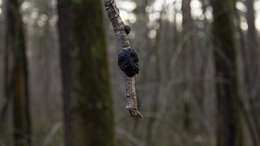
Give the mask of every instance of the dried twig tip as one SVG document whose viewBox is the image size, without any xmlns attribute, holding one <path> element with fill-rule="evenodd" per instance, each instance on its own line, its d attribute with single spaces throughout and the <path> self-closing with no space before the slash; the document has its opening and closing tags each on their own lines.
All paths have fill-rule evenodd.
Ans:
<svg viewBox="0 0 260 146">
<path fill-rule="evenodd" d="M 135 109 L 131 108 L 133 109 L 128 109 L 129 112 L 131 116 L 138 119 L 143 118 L 143 115 L 140 113 L 142 112 L 140 112 L 136 109 Z"/>
</svg>

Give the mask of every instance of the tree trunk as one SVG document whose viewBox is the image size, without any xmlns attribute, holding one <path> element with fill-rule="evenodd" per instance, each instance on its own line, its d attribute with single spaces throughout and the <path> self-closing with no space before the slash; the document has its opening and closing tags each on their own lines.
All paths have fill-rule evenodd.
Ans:
<svg viewBox="0 0 260 146">
<path fill-rule="evenodd" d="M 234 15 L 233 0 L 211 0 L 213 11 L 214 20 L 212 28 L 213 28 L 213 42 L 215 46 L 214 54 L 216 75 L 217 106 L 217 146 L 235 146 L 242 145 L 242 129 L 241 124 L 239 107 L 238 100 L 239 100 L 238 89 L 237 72 L 236 57 L 238 49 L 236 47 L 234 35 L 235 35 L 235 26 L 233 21 L 235 16 Z"/>
<path fill-rule="evenodd" d="M 194 54 L 193 38 L 192 33 L 193 31 L 192 26 L 193 28 L 191 13 L 191 8 L 190 6 L 191 0 L 183 0 L 182 3 L 182 11 L 183 19 L 182 23 L 183 29 L 183 42 L 184 58 L 184 62 L 183 69 L 185 74 L 183 79 L 184 81 L 184 96 L 183 115 L 183 126 L 184 130 L 188 131 L 191 130 L 192 123 L 191 112 L 191 108 L 192 88 L 192 71 L 191 67 L 192 59 L 192 55 L 196 55 Z"/>
<path fill-rule="evenodd" d="M 246 19 L 247 17 L 248 29 L 248 40 L 249 42 L 248 47 L 251 49 L 256 51 L 258 46 L 257 37 L 257 31 L 255 25 L 255 15 L 254 4 L 254 0 L 246 0 L 245 3 L 247 8 Z M 255 51 L 254 53 L 256 53 Z"/>
<path fill-rule="evenodd" d="M 58 9 L 59 19 L 58 23 L 59 31 L 60 45 L 63 93 L 64 102 L 65 132 L 65 146 L 114 146 L 114 121 L 112 101 L 111 90 L 109 78 L 109 73 L 106 48 L 105 31 L 104 27 L 102 5 L 101 0 L 58 0 Z"/>
<path fill-rule="evenodd" d="M 16 146 L 31 146 L 31 128 L 29 106 L 28 80 L 27 67 L 26 50 L 25 43 L 25 39 L 23 27 L 22 17 L 20 13 L 20 1 L 16 0 L 6 0 L 5 4 L 6 8 L 6 44 L 5 48 L 7 53 L 6 64 L 5 71 L 7 75 L 13 74 L 11 81 L 12 88 L 8 88 L 10 83 L 6 83 L 6 93 L 7 99 L 10 99 L 10 93 L 12 93 L 13 100 L 13 113 L 14 135 L 14 142 Z M 6 79 L 9 79 L 8 75 Z"/>
<path fill-rule="evenodd" d="M 244 53 L 245 53 L 245 67 L 249 69 L 245 71 L 245 81 L 246 87 L 249 93 L 249 98 L 253 98 L 253 96 L 254 96 L 252 92 L 255 90 L 257 90 L 257 84 L 256 84 L 259 79 L 258 71 L 259 73 L 258 64 L 258 55 L 259 53 L 258 48 L 257 35 L 257 31 L 255 25 L 255 17 L 254 4 L 254 0 L 246 0 L 245 3 L 247 8 L 247 12 L 246 15 L 248 27 L 246 49 Z"/>
<path fill-rule="evenodd" d="M 157 83 L 155 89 L 154 88 L 155 92 L 153 96 L 152 95 L 152 100 L 151 109 L 150 109 L 153 114 L 148 120 L 147 125 L 146 139 L 146 144 L 147 146 L 151 146 L 155 145 L 153 142 L 153 138 L 155 130 L 154 126 L 157 119 L 156 118 L 157 114 L 158 116 L 159 102 L 161 86 L 161 75 L 160 62 L 161 64 L 160 57 L 160 43 L 161 39 L 162 23 L 162 16 L 163 12 L 161 10 L 160 14 L 160 18 L 159 16 L 158 22 L 159 28 L 155 31 L 157 32 L 153 49 L 153 54 L 155 58 L 155 79 Z"/>
<path fill-rule="evenodd" d="M 245 64 L 245 84 L 247 91 L 248 99 L 251 110 L 252 119 L 255 125 L 255 131 L 256 131 L 259 138 L 260 138 L 260 125 L 259 118 L 257 115 L 257 106 L 255 102 L 254 103 L 255 99 L 259 96 L 259 88 L 258 83 L 260 78 L 259 73 L 259 58 L 258 60 L 259 52 L 259 48 L 257 32 L 255 24 L 255 15 L 254 4 L 254 0 L 246 0 L 245 2 L 247 9 L 246 17 L 247 19 L 248 28 L 246 45 L 247 47 L 245 51 L 245 58 L 244 56 Z"/>
</svg>

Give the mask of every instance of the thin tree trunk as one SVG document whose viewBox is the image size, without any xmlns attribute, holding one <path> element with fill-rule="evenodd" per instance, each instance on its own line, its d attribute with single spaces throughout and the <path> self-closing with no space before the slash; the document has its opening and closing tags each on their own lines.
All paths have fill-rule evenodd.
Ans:
<svg viewBox="0 0 260 146">
<path fill-rule="evenodd" d="M 213 8 L 213 12 L 214 20 L 212 28 L 213 28 L 212 32 L 213 36 L 213 42 L 215 46 L 214 54 L 216 75 L 217 107 L 217 146 L 241 146 L 243 141 L 241 136 L 242 132 L 239 104 L 238 103 L 239 99 L 238 88 L 238 84 L 236 58 L 238 49 L 236 47 L 234 35 L 235 33 L 235 26 L 233 21 L 235 16 L 234 15 L 233 0 L 211 0 L 211 4 Z"/>
<path fill-rule="evenodd" d="M 244 101 L 250 100 L 250 95 L 251 89 L 249 83 L 249 73 L 250 69 L 249 68 L 248 51 L 246 48 L 245 44 L 245 40 L 243 32 L 240 26 L 241 19 L 240 18 L 239 13 L 237 8 L 235 8 L 235 2 L 234 4 L 234 8 L 236 20 L 235 22 L 237 33 L 239 37 L 236 42 L 237 42 L 240 50 L 239 52 L 241 53 L 240 59 L 242 59 L 243 65 L 242 64 L 244 72 L 242 73 L 243 75 L 243 79 L 240 87 L 244 93 L 239 93 L 242 94 L 241 99 L 239 99 L 239 104 L 241 109 L 241 113 L 245 123 L 251 136 L 252 144 L 255 146 L 259 145 L 258 142 L 259 144 L 257 137 L 257 130 L 256 130 L 254 121 L 252 121 L 252 116 L 250 116 L 250 112 L 248 112 L 245 106 Z M 242 98 L 243 96 L 243 100 Z"/>
<path fill-rule="evenodd" d="M 160 46 L 161 37 L 162 25 L 162 18 L 163 10 L 162 12 L 161 10 L 160 15 L 158 22 L 159 27 L 157 30 L 155 43 L 154 48 L 154 54 L 156 62 L 155 63 L 155 68 L 154 68 L 156 73 L 155 78 L 157 83 L 155 89 L 154 88 L 155 92 L 152 100 L 151 109 L 152 115 L 148 120 L 147 124 L 146 145 L 148 146 L 152 146 L 154 145 L 153 142 L 154 126 L 157 119 L 156 118 L 158 112 L 159 106 L 159 101 L 161 86 L 161 79 L 160 58 L 160 50 L 159 52 Z"/>
<path fill-rule="evenodd" d="M 28 81 L 27 64 L 25 42 L 25 37 L 23 27 L 22 17 L 20 13 L 20 1 L 16 0 L 8 0 L 5 2 L 6 10 L 6 45 L 5 47 L 8 51 L 7 57 L 6 61 L 8 61 L 5 68 L 7 73 L 13 73 L 13 78 L 12 82 L 13 88 L 7 88 L 11 86 L 9 86 L 9 77 L 7 77 L 6 86 L 6 93 L 7 99 L 10 99 L 10 89 L 12 90 L 13 94 L 13 114 L 14 136 L 14 142 L 16 146 L 31 146 L 31 129 L 29 103 Z M 12 67 L 9 70 L 9 64 Z"/>
<path fill-rule="evenodd" d="M 72 55 L 72 51 L 73 47 L 72 42 L 72 33 L 70 23 L 71 20 L 69 20 L 71 11 L 70 10 L 71 0 L 58 0 L 58 13 L 59 17 L 58 26 L 59 35 L 60 49 L 60 59 L 61 69 L 62 81 L 61 79 L 62 85 L 62 92 L 63 102 L 64 120 L 64 124 L 65 134 L 64 138 L 65 142 L 65 146 L 73 146 L 71 133 L 72 129 L 70 111 L 71 98 L 72 86 L 72 70 L 71 72 L 72 64 L 72 60 L 71 62 Z"/>
<path fill-rule="evenodd" d="M 245 3 L 247 8 L 247 12 L 246 15 L 248 27 L 247 38 L 247 49 L 243 52 L 245 52 L 245 59 L 244 57 L 245 63 L 245 73 L 245 83 L 247 91 L 248 99 L 249 105 L 250 103 L 251 113 L 252 119 L 255 125 L 256 131 L 259 139 L 260 137 L 260 126 L 259 117 L 257 116 L 256 105 L 254 101 L 254 100 L 259 94 L 259 92 L 254 90 L 258 90 L 259 75 L 259 58 L 258 60 L 259 52 L 259 48 L 258 37 L 256 28 L 255 23 L 255 15 L 254 4 L 254 0 L 246 0 Z M 255 95 L 254 92 L 258 92 Z"/>
<path fill-rule="evenodd" d="M 248 25 L 248 46 L 250 49 L 252 53 L 258 53 L 257 49 L 258 48 L 257 35 L 257 31 L 255 25 L 255 15 L 254 4 L 254 0 L 246 0 L 245 2 L 247 9 L 246 17 Z M 256 51 L 257 51 L 257 52 L 253 52 Z"/>
<path fill-rule="evenodd" d="M 183 27 L 183 40 L 184 60 L 184 79 L 184 93 L 183 118 L 184 124 L 183 122 L 184 129 L 188 131 L 190 130 L 192 125 L 191 112 L 191 107 L 192 89 L 193 80 L 192 79 L 192 71 L 191 67 L 192 59 L 193 58 L 192 55 L 195 55 L 194 52 L 193 40 L 192 31 L 193 31 L 192 26 L 193 28 L 191 13 L 191 8 L 190 6 L 191 0 L 183 0 L 182 3 L 182 11 L 183 19 L 182 23 Z"/>
</svg>

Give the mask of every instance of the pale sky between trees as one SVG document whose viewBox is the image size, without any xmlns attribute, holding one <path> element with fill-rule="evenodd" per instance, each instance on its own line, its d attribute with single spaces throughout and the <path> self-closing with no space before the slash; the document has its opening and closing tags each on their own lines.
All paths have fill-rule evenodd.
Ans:
<svg viewBox="0 0 260 146">
<path fill-rule="evenodd" d="M 162 8 L 163 7 L 167 6 L 168 19 L 170 20 L 174 19 L 172 17 L 176 10 L 178 14 L 176 18 L 180 25 L 182 20 L 181 7 L 181 0 L 156 0 L 156 2 L 146 11 L 155 12 L 150 17 L 152 20 L 157 18 L 159 16 L 159 12 Z M 118 4 L 121 11 L 122 18 L 131 22 L 135 22 L 135 17 L 133 13 L 128 13 L 131 12 L 136 6 L 136 4 L 130 0 L 117 0 Z M 204 17 L 202 13 L 201 4 L 199 0 L 192 0 L 191 4 L 193 17 L 197 19 L 203 19 L 203 17 Z M 255 2 L 256 20 L 256 27 L 259 31 L 260 29 L 260 1 L 258 0 Z M 240 10 L 244 12 L 246 11 L 246 9 L 245 5 L 240 2 L 238 2 L 236 6 Z M 245 18 L 244 18 L 241 23 L 241 27 L 243 30 L 247 30 L 247 26 Z M 207 14 L 207 19 L 212 19 L 212 9 L 207 9 L 209 10 L 205 13 Z"/>
<path fill-rule="evenodd" d="M 159 15 L 158 13 L 162 8 L 163 6 L 167 11 L 168 15 L 168 19 L 170 20 L 174 19 L 172 17 L 176 10 L 178 14 L 176 18 L 180 25 L 181 23 L 182 18 L 181 11 L 181 0 L 156 0 L 155 3 L 146 11 L 154 12 L 150 17 L 151 20 L 155 20 Z M 131 11 L 136 7 L 135 3 L 130 0 L 117 0 L 118 5 L 121 10 L 121 14 L 123 19 L 131 22 L 135 22 L 135 16 Z M 203 19 L 204 16 L 202 15 L 201 4 L 198 0 L 192 0 L 191 4 L 193 17 L 197 19 Z M 260 29 L 260 1 L 258 0 L 255 2 L 256 20 L 256 27 L 259 31 Z M 245 10 L 246 12 L 246 7 L 240 2 L 238 2 L 236 6 L 240 10 L 244 12 Z M 245 18 L 243 18 L 241 23 L 241 27 L 243 30 L 247 30 L 247 26 Z M 212 17 L 212 9 L 208 9 L 207 14 L 207 19 L 211 19 Z M 26 2 L 25 2 L 21 8 L 26 9 L 30 8 L 30 4 Z M 35 15 L 31 15 L 32 18 L 35 17 L 36 13 L 33 14 Z M 0 8 L 0 14 L 2 14 L 2 8 Z M 2 4 L 2 0 L 0 0 L 0 7 Z M 54 5 L 56 3 L 55 0 L 53 0 Z M 164 7 L 166 6 L 168 7 L 166 8 Z"/>
</svg>

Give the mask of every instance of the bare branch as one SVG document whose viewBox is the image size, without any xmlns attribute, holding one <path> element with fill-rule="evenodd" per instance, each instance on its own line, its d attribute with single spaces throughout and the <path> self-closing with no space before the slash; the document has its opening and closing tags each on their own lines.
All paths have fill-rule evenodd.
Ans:
<svg viewBox="0 0 260 146">
<path fill-rule="evenodd" d="M 105 8 L 108 16 L 113 26 L 114 31 L 117 39 L 119 41 L 120 49 L 122 49 L 127 50 L 131 48 L 130 46 L 130 42 L 127 34 L 126 33 L 124 28 L 125 26 L 120 16 L 119 11 L 114 0 L 104 0 Z M 137 106 L 137 102 L 135 84 L 135 77 L 136 76 L 132 77 L 125 76 L 126 86 L 126 93 L 127 103 L 126 108 L 129 112 L 132 117 L 138 118 L 142 118 L 143 116 L 138 110 Z"/>
</svg>

